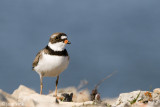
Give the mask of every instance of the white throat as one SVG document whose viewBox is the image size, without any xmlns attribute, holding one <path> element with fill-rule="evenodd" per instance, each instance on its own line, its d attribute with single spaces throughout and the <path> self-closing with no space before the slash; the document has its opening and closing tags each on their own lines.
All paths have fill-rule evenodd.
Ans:
<svg viewBox="0 0 160 107">
<path fill-rule="evenodd" d="M 66 44 L 62 42 L 53 43 L 53 45 L 50 41 L 48 44 L 48 45 L 52 50 L 57 51 L 61 51 L 65 49 L 65 46 Z"/>
</svg>

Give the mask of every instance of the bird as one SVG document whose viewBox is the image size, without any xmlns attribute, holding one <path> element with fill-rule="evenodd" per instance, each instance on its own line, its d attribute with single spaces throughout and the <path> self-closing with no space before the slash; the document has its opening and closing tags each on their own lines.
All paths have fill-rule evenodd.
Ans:
<svg viewBox="0 0 160 107">
<path fill-rule="evenodd" d="M 70 58 L 67 51 L 65 47 L 67 44 L 71 44 L 70 40 L 69 42 L 66 34 L 61 32 L 56 32 L 58 33 L 53 33 L 50 37 L 48 45 L 44 48 L 38 52 L 32 64 L 32 70 L 37 72 L 39 74 L 40 78 L 40 94 L 42 94 L 43 84 L 43 77 L 57 77 L 56 81 L 55 94 L 56 95 L 52 95 L 57 97 L 57 89 L 59 77 L 60 74 L 68 67 Z"/>
</svg>

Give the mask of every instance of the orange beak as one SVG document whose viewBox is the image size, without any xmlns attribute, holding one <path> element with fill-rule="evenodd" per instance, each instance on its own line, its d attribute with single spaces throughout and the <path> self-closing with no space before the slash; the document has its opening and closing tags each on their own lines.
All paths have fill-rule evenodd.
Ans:
<svg viewBox="0 0 160 107">
<path fill-rule="evenodd" d="M 72 43 L 67 40 L 65 40 L 64 43 L 66 44 L 70 44 Z"/>
</svg>

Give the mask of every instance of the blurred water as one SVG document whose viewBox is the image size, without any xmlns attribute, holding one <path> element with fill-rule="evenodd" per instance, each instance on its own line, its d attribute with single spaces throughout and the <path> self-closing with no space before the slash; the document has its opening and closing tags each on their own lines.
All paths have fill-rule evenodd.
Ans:
<svg viewBox="0 0 160 107">
<path fill-rule="evenodd" d="M 128 1 L 124 0 L 118 1 L 108 1 L 104 0 L 98 1 L 89 0 L 85 1 L 76 1 L 72 0 L 68 1 L 44 0 L 46 1 L 30 0 L 0 0 L 0 72 L 0 88 L 10 93 L 21 84 L 23 84 L 39 92 L 39 77 L 37 73 L 32 70 L 32 62 L 38 51 L 47 45 L 50 35 L 56 32 L 64 32 L 68 34 L 68 38 L 73 43 L 67 47 L 69 53 L 71 58 L 69 68 L 60 75 L 59 88 L 71 86 L 78 86 L 80 80 L 86 79 L 89 83 L 85 88 L 93 89 L 97 82 L 114 71 L 119 71 L 113 76 L 100 85 L 99 91 L 103 97 L 115 97 L 119 95 L 119 93 L 131 91 L 139 89 L 148 90 L 151 85 L 154 88 L 159 87 L 160 75 L 160 29 L 160 6 L 159 8 L 160 1 L 142 0 L 132 0 Z M 44 93 L 48 93 L 49 90 L 53 90 L 55 87 L 55 78 L 44 78 Z"/>
</svg>

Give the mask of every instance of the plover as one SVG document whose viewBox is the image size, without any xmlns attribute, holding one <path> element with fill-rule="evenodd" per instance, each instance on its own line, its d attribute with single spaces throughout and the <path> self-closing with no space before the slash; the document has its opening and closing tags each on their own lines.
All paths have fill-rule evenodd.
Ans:
<svg viewBox="0 0 160 107">
<path fill-rule="evenodd" d="M 39 51 L 34 60 L 32 65 L 32 69 L 38 73 L 40 77 L 40 94 L 42 94 L 43 82 L 42 83 L 43 77 L 57 77 L 56 81 L 55 96 L 57 96 L 57 87 L 60 73 L 64 71 L 68 66 L 69 62 L 69 56 L 67 50 L 65 48 L 66 44 L 70 44 L 70 43 L 67 38 L 67 35 L 64 33 L 55 33 L 50 36 L 50 37 L 48 45 L 43 49 Z"/>
</svg>

